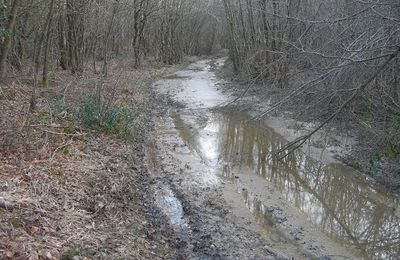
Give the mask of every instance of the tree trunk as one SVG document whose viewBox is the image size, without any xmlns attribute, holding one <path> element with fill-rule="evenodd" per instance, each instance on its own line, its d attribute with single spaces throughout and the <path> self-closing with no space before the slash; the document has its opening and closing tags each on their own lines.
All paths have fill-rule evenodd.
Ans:
<svg viewBox="0 0 400 260">
<path fill-rule="evenodd" d="M 68 26 L 67 31 L 67 41 L 69 62 L 71 67 L 71 72 L 74 73 L 81 72 L 83 68 L 82 67 L 82 51 L 84 47 L 84 27 L 85 29 L 84 18 L 85 8 L 87 1 L 66 0 L 67 22 Z"/>
<path fill-rule="evenodd" d="M 59 3 L 59 9 L 58 30 L 58 42 L 60 54 L 60 66 L 63 70 L 67 70 L 69 69 L 69 65 L 68 54 L 66 38 L 65 25 L 65 14 L 64 3 L 63 1 Z"/>
<path fill-rule="evenodd" d="M 2 79 L 5 77 L 6 67 L 6 63 L 8 54 L 11 47 L 11 43 L 12 35 L 14 32 L 14 30 L 16 19 L 17 5 L 18 7 L 19 0 L 14 0 L 11 8 L 8 23 L 6 29 L 8 33 L 5 37 L 5 39 L 3 45 L 1 49 L 0 58 L 0 79 Z"/>
<path fill-rule="evenodd" d="M 44 56 L 43 67 L 42 84 L 44 88 L 48 87 L 48 52 L 52 26 L 53 12 L 54 0 L 51 0 L 51 1 L 47 18 L 47 27 L 45 43 L 44 48 Z"/>
<path fill-rule="evenodd" d="M 116 0 L 113 5 L 113 8 L 111 20 L 110 19 L 108 30 L 105 36 L 104 43 L 104 52 L 103 69 L 103 73 L 105 77 L 108 75 L 108 48 L 109 40 L 112 30 L 114 19 L 117 11 L 118 1 L 119 0 Z"/>
<path fill-rule="evenodd" d="M 35 44 L 34 53 L 34 70 L 33 87 L 30 104 L 30 112 L 32 112 L 36 109 L 37 99 L 38 79 L 40 64 L 42 52 L 43 42 L 45 37 L 48 21 L 50 17 L 51 11 L 50 13 L 50 9 L 45 22 L 42 27 L 42 31 L 40 33 L 39 38 L 37 42 L 37 44 Z"/>
</svg>

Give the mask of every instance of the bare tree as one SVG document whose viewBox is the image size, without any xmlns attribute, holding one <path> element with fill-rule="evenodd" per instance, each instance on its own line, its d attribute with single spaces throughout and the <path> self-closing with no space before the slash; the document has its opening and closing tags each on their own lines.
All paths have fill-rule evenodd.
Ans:
<svg viewBox="0 0 400 260">
<path fill-rule="evenodd" d="M 11 48 L 11 44 L 12 34 L 14 33 L 14 29 L 16 21 L 16 17 L 19 1 L 20 0 L 14 0 L 12 3 L 9 15 L 7 24 L 5 30 L 5 35 L 0 52 L 0 79 L 3 79 L 5 75 L 6 71 L 6 63 L 10 48 Z"/>
</svg>

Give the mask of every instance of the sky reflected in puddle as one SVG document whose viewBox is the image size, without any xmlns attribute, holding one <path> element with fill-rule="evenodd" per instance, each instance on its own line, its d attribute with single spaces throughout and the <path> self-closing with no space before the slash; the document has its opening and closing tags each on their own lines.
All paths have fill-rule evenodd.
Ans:
<svg viewBox="0 0 400 260">
<path fill-rule="evenodd" d="M 378 259 L 396 259 L 400 254 L 400 220 L 396 213 L 399 206 L 399 199 L 388 192 L 380 186 L 372 184 L 364 177 L 350 168 L 340 164 L 322 164 L 299 151 L 290 155 L 280 162 L 272 161 L 269 155 L 283 146 L 285 140 L 266 125 L 257 122 L 245 123 L 248 118 L 247 114 L 231 113 L 213 114 L 210 120 L 200 128 L 196 128 L 187 124 L 177 112 L 173 116 L 175 124 L 181 136 L 192 150 L 196 151 L 207 164 L 226 177 L 234 179 L 233 172 L 251 172 L 272 183 L 285 199 L 307 215 L 308 219 L 327 234 L 335 239 L 351 245 L 361 250 L 370 257 Z M 252 200 L 251 190 L 242 194 L 249 208 L 257 217 L 268 225 L 269 219 L 268 212 L 260 202 Z"/>
</svg>

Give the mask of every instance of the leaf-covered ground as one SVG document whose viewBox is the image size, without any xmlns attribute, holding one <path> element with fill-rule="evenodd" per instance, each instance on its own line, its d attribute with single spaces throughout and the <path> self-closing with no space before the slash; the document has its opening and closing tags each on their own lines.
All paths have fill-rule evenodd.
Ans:
<svg viewBox="0 0 400 260">
<path fill-rule="evenodd" d="M 29 114 L 29 105 L 32 85 L 30 78 L 17 77 L 1 85 L 0 98 L 0 106 L 1 112 L 0 123 L 0 259 L 90 259 L 94 258 L 123 259 L 159 258 L 169 250 L 167 245 L 162 245 L 155 239 L 150 239 L 149 230 L 155 229 L 143 213 L 143 189 L 140 177 L 146 174 L 143 166 L 144 144 L 150 125 L 151 110 L 149 106 L 151 97 L 150 87 L 154 78 L 163 73 L 164 69 L 153 64 L 142 70 L 133 70 L 131 65 L 125 61 L 114 61 L 109 78 L 104 79 L 98 74 L 86 72 L 77 77 L 61 71 L 53 73 L 49 89 L 40 89 L 37 110 Z M 137 112 L 129 130 L 131 134 L 127 136 L 116 130 L 109 131 L 100 127 L 85 127 L 81 112 L 87 95 L 100 95 L 104 100 L 103 110 L 113 106 L 123 108 L 134 107 Z"/>
</svg>

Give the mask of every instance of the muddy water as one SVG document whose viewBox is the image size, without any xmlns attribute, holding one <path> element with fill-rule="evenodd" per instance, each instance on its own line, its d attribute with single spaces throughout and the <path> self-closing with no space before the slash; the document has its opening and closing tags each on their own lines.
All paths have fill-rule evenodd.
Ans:
<svg viewBox="0 0 400 260">
<path fill-rule="evenodd" d="M 395 258 L 400 256 L 400 233 L 399 218 L 396 214 L 396 208 L 399 204 L 399 200 L 380 187 L 372 184 L 355 171 L 341 164 L 324 164 L 313 159 L 302 152 L 297 152 L 287 157 L 281 162 L 272 161 L 269 155 L 284 145 L 286 141 L 266 125 L 259 123 L 248 123 L 246 114 L 232 113 L 214 114 L 204 128 L 191 131 L 192 135 L 182 130 L 181 135 L 202 157 L 210 165 L 223 165 L 221 174 L 228 178 L 236 179 L 235 173 L 257 174 L 261 179 L 271 183 L 279 190 L 284 198 L 307 215 L 308 219 L 333 238 L 362 250 L 364 254 L 378 258 Z M 261 222 L 269 222 L 268 212 L 256 196 L 251 196 L 252 191 L 246 189 L 243 196 L 249 208 Z M 191 129 L 188 125 L 183 125 L 179 115 L 175 114 L 177 126 L 182 129 Z"/>
<path fill-rule="evenodd" d="M 357 251 L 360 257 L 379 259 L 397 259 L 400 255 L 400 230 L 399 199 L 378 185 L 373 184 L 359 173 L 339 163 L 326 164 L 312 158 L 302 151 L 297 151 L 279 162 L 272 160 L 270 155 L 281 148 L 287 141 L 263 123 L 246 121 L 251 117 L 245 113 L 229 112 L 220 112 L 180 110 L 170 114 L 181 137 L 194 153 L 198 155 L 206 165 L 213 169 L 216 176 L 238 184 L 238 191 L 242 196 L 249 211 L 253 213 L 260 225 L 266 228 L 274 224 L 271 215 L 272 209 L 263 203 L 269 198 L 262 189 L 255 186 L 247 186 L 241 180 L 251 176 L 251 181 L 260 184 L 265 183 L 275 188 L 285 200 L 303 214 L 315 228 L 322 231 L 333 240 Z M 216 90 L 214 77 L 205 64 L 197 64 L 204 70 L 194 68 L 176 74 L 179 78 L 169 80 L 180 81 L 181 87 L 176 96 L 179 101 L 186 102 L 188 107 L 193 109 L 216 106 L 221 99 L 221 94 Z"/>
</svg>

